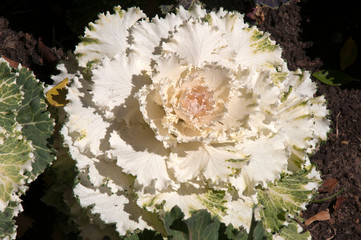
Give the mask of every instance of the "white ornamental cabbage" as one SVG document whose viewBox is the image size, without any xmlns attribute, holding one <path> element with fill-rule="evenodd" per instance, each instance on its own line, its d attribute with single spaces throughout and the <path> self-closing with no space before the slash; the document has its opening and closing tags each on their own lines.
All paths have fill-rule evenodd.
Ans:
<svg viewBox="0 0 361 240">
<path fill-rule="evenodd" d="M 124 235 L 130 230 L 152 228 L 152 213 L 157 213 L 161 217 L 174 206 L 178 205 L 188 218 L 194 210 L 206 209 L 222 221 L 248 230 L 251 224 L 253 207 L 258 205 L 258 218 L 266 215 L 259 204 L 259 191 L 265 192 L 269 183 L 274 183 L 283 174 L 292 174 L 305 168 L 308 172 L 309 182 L 302 187 L 309 192 L 317 186 L 319 175 L 312 167 L 308 157 L 322 140 L 326 140 L 329 127 L 325 98 L 321 96 L 315 97 L 316 85 L 310 80 L 309 73 L 299 70 L 290 72 L 281 56 L 281 49 L 267 34 L 245 23 L 242 14 L 221 9 L 217 12 L 208 12 L 196 4 L 190 11 L 180 7 L 175 14 L 168 14 L 163 18 L 147 19 L 145 14 L 138 8 L 132 8 L 125 11 L 116 6 L 114 14 L 101 14 L 96 22 L 89 25 L 82 40 L 75 51 L 79 65 L 88 69 L 91 77 L 85 77 L 80 72 L 70 73 L 64 66 L 60 67 L 63 73 L 54 79 L 59 81 L 65 78 L 70 80 L 67 98 L 69 102 L 65 107 L 68 116 L 62 131 L 67 145 L 79 171 L 80 180 L 73 190 L 83 207 L 88 207 L 106 223 L 114 223 L 119 234 Z M 300 202 L 299 207 L 304 208 L 306 202 Z"/>
</svg>

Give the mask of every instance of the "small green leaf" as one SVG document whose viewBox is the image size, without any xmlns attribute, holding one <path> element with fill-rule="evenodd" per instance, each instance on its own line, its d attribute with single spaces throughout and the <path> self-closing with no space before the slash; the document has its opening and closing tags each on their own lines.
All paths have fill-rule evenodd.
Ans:
<svg viewBox="0 0 361 240">
<path fill-rule="evenodd" d="M 340 66 L 341 70 L 344 70 L 353 64 L 357 58 L 358 52 L 358 47 L 355 41 L 354 41 L 351 36 L 344 44 L 340 51 Z"/>
<path fill-rule="evenodd" d="M 221 234 L 220 239 L 240 240 L 248 240 L 249 236 L 245 230 L 240 231 L 233 228 L 232 224 L 229 224 L 224 232 L 225 236 L 223 239 Z"/>
<path fill-rule="evenodd" d="M 181 240 L 187 240 L 188 238 L 188 228 L 186 224 L 183 220 L 184 214 L 179 207 L 176 206 L 172 208 L 170 212 L 166 213 L 164 222 L 165 226 L 165 229 L 168 235 L 173 236 L 174 239 Z"/>
<path fill-rule="evenodd" d="M 262 222 L 256 222 L 256 225 L 253 232 L 253 239 L 256 240 L 263 240 L 265 237 L 265 230 L 264 230 Z"/>
<path fill-rule="evenodd" d="M 206 211 L 208 210 L 199 210 L 192 215 L 192 217 L 186 220 L 186 223 L 190 232 L 190 238 L 193 240 L 201 240 L 205 239 L 212 240 L 218 240 L 218 231 L 220 226 L 220 222 L 216 217 L 213 221 L 211 217 L 211 215 Z"/>
<path fill-rule="evenodd" d="M 361 81 L 359 80 L 354 78 L 343 72 L 335 70 L 322 70 L 312 74 L 313 78 L 314 77 L 323 83 L 333 86 L 339 86 L 343 85 L 356 81 Z"/>
</svg>

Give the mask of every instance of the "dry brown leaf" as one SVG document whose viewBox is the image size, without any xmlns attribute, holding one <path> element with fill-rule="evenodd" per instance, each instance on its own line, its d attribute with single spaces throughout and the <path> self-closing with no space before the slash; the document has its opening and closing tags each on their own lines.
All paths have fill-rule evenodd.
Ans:
<svg viewBox="0 0 361 240">
<path fill-rule="evenodd" d="M 315 215 L 305 220 L 305 225 L 308 226 L 315 221 L 325 221 L 330 219 L 330 215 L 328 210 L 324 210 L 319 212 Z"/>
<path fill-rule="evenodd" d="M 47 62 L 51 63 L 53 62 L 57 62 L 57 58 L 50 48 L 43 43 L 42 38 L 39 38 L 38 41 L 38 45 L 39 51 L 41 55 L 46 61 Z"/>
<path fill-rule="evenodd" d="M 333 206 L 334 210 L 337 211 L 342 205 L 346 200 L 346 198 L 342 196 L 338 196 L 336 202 Z"/>
<path fill-rule="evenodd" d="M 321 187 L 319 188 L 319 192 L 325 192 L 329 193 L 333 191 L 336 187 L 338 183 L 337 179 L 331 178 L 333 179 L 326 179 L 323 183 Z"/>
<path fill-rule="evenodd" d="M 2 55 L 1 54 L 1 58 L 5 59 L 9 64 L 11 67 L 16 68 L 18 67 L 19 63 L 8 58 Z"/>
</svg>

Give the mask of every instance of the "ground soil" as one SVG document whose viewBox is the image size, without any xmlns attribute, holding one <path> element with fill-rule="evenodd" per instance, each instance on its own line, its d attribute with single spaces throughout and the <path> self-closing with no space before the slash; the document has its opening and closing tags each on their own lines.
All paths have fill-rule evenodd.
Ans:
<svg viewBox="0 0 361 240">
<path fill-rule="evenodd" d="M 324 94 L 328 102 L 332 124 L 332 130 L 329 134 L 329 140 L 321 145 L 319 149 L 311 158 L 321 172 L 325 183 L 314 200 L 302 214 L 303 218 L 308 219 L 325 210 L 330 213 L 330 218 L 312 223 L 308 225 L 301 223 L 304 228 L 309 230 L 314 240 L 339 239 L 361 240 L 361 90 L 359 82 L 341 86 L 331 86 L 323 84 L 315 80 L 319 87 L 318 94 Z M 276 9 L 261 8 L 255 17 L 248 20 L 259 25 L 261 29 L 270 32 L 272 36 L 283 48 L 283 56 L 286 60 L 290 69 L 300 68 L 313 72 L 322 69 L 339 69 L 339 53 L 342 46 L 348 38 L 352 37 L 358 46 L 361 46 L 360 27 L 360 14 L 352 1 L 335 2 L 335 4 L 318 1 L 292 1 Z M 41 4 L 37 1 L 31 1 L 34 5 L 30 6 L 20 0 L 4 2 L 0 4 L 0 25 L 0 55 L 27 66 L 34 71 L 37 77 L 44 82 L 50 82 L 50 74 L 56 73 L 55 66 L 58 60 L 64 57 L 61 47 L 65 50 L 70 50 L 75 46 L 79 33 L 72 32 L 66 23 L 66 11 L 72 7 L 69 0 L 53 4 Z M 39 201 L 42 195 L 43 180 L 40 175 L 39 180 L 35 181 L 24 199 L 25 217 L 18 219 L 19 229 L 22 239 L 48 239 L 55 223 L 54 217 L 57 211 Z M 355 62 L 343 71 L 355 78 L 361 79 L 361 59 L 359 55 Z M 250 7 L 239 0 L 233 0 L 229 10 L 251 11 Z M 33 227 L 27 228 L 20 225 L 24 222 L 29 223 L 28 217 Z M 155 12 L 153 5 L 150 11 Z M 18 10 L 15 6 L 19 2 Z M 59 38 L 59 35 L 68 37 Z"/>
</svg>

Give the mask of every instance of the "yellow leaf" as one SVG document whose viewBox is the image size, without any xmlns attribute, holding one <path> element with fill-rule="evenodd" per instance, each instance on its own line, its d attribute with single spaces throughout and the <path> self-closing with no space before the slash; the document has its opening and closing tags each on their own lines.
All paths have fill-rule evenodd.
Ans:
<svg viewBox="0 0 361 240">
<path fill-rule="evenodd" d="M 355 41 L 354 41 L 351 36 L 345 43 L 341 49 L 340 52 L 340 66 L 341 70 L 344 70 L 355 62 L 356 59 L 358 54 L 358 47 Z"/>
<path fill-rule="evenodd" d="M 59 107 L 62 106 L 66 105 L 67 101 L 68 102 L 65 97 L 66 95 L 65 88 L 68 83 L 68 78 L 66 78 L 58 84 L 47 92 L 46 95 L 47 100 L 51 105 Z"/>
</svg>

